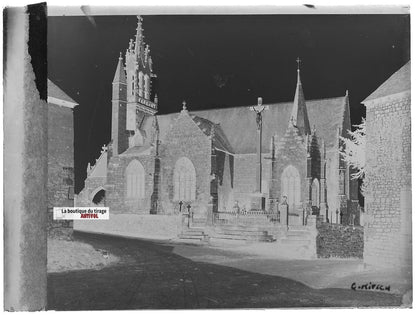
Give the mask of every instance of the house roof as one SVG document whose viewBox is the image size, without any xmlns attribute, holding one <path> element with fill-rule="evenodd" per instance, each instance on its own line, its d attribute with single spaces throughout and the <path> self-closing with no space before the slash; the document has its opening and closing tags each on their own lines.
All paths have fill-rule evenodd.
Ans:
<svg viewBox="0 0 416 315">
<path fill-rule="evenodd" d="M 74 107 L 78 105 L 79 104 L 70 97 L 60 88 L 48 78 L 48 87 L 47 85 L 48 91 L 48 102 L 63 106 Z"/>
<path fill-rule="evenodd" d="M 257 140 L 256 123 L 255 114 L 248 109 L 249 107 L 240 107 L 224 108 L 190 112 L 191 116 L 195 115 L 221 127 L 217 132 L 218 140 L 215 145 L 220 147 L 220 143 L 233 152 L 238 154 L 255 153 Z M 306 101 L 307 110 L 309 118 L 310 126 L 315 126 L 318 137 L 323 137 L 328 151 L 338 145 L 337 130 L 342 127 L 344 112 L 345 96 L 340 97 Z M 274 134 L 279 138 L 283 137 L 288 126 L 293 106 L 293 102 L 284 102 L 286 103 L 268 104 L 269 110 L 265 111 L 263 115 L 263 139 L 262 148 L 263 152 L 270 152 L 270 139 Z M 158 120 L 160 131 L 160 140 L 163 141 L 173 121 L 180 114 L 174 113 L 175 114 L 158 115 Z M 151 128 L 151 120 L 148 121 L 143 128 Z M 221 142 L 225 140 L 229 146 Z"/>
<path fill-rule="evenodd" d="M 410 76 L 411 66 L 409 60 L 406 64 L 393 74 L 369 96 L 362 102 L 364 102 L 375 99 L 391 95 L 410 90 Z"/>
</svg>

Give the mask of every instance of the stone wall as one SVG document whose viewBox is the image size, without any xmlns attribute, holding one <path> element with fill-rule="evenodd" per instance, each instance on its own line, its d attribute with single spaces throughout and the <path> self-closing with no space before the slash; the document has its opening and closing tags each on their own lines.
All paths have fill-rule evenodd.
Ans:
<svg viewBox="0 0 416 315">
<path fill-rule="evenodd" d="M 46 23 L 46 4 L 38 4 L 27 7 L 9 7 L 4 9 L 4 43 L 7 43 L 4 53 L 5 62 L 3 82 L 4 86 L 4 163 L 3 167 L 4 173 L 4 278 L 4 310 L 11 312 L 44 310 L 47 306 L 47 213 L 47 106 L 44 93 L 39 94 L 35 82 L 35 75 L 31 62 L 42 69 L 47 64 L 40 53 L 29 55 L 29 46 L 35 35 L 29 40 L 29 31 L 37 34 L 37 43 L 42 46 L 43 39 L 47 36 L 43 27 Z M 42 83 L 42 77 L 36 77 L 36 81 Z"/>
<path fill-rule="evenodd" d="M 363 228 L 358 226 L 359 227 L 346 226 L 337 224 L 319 223 L 317 225 L 318 234 L 316 238 L 317 256 L 319 258 L 329 258 L 333 257 L 342 258 L 363 258 L 363 249 L 364 245 L 363 236 Z"/>
<path fill-rule="evenodd" d="M 282 174 L 286 167 L 290 165 L 294 166 L 298 170 L 300 178 L 300 202 L 304 201 L 308 199 L 309 191 L 309 185 L 306 180 L 307 166 L 307 154 L 304 139 L 298 132 L 296 127 L 289 123 L 289 126 L 284 136 L 280 139 L 276 139 L 276 159 L 273 164 L 272 172 L 273 172 L 270 190 L 270 197 L 281 199 L 281 180 Z"/>
<path fill-rule="evenodd" d="M 367 186 L 365 200 L 365 241 L 364 258 L 366 263 L 370 264 L 403 266 L 411 263 L 411 155 L 410 145 L 411 141 L 410 116 L 410 93 L 397 96 L 373 101 L 373 104 L 366 104 L 367 108 L 366 122 L 367 126 L 366 176 Z"/>
<path fill-rule="evenodd" d="M 234 200 L 238 202 L 240 208 L 250 209 L 251 201 L 251 195 L 256 189 L 256 177 L 257 157 L 255 152 L 251 154 L 236 154 L 234 157 L 234 173 L 233 188 Z M 269 196 L 269 191 L 271 176 L 271 160 L 266 158 L 270 154 L 262 154 L 262 192 L 266 198 L 266 209 L 270 209 L 267 203 Z"/>
<path fill-rule="evenodd" d="M 340 200 L 339 199 L 339 155 L 338 150 L 334 149 L 331 151 L 327 151 L 326 156 L 326 178 L 327 192 L 328 214 L 328 218 L 330 221 L 332 213 L 333 220 L 335 223 L 335 213 L 336 209 L 339 209 Z"/>
<path fill-rule="evenodd" d="M 223 152 L 217 151 L 216 157 L 217 159 L 216 166 L 217 164 L 218 188 L 218 211 L 232 211 L 232 209 L 234 202 L 233 187 L 234 183 L 233 182 L 234 178 L 233 173 L 231 169 L 231 165 L 233 164 L 234 157 L 227 154 Z"/>
<path fill-rule="evenodd" d="M 240 208 L 246 207 L 247 211 L 250 207 L 250 198 L 249 193 L 255 192 L 256 186 L 256 154 L 235 155 L 234 186 L 234 195 L 235 199 L 239 204 Z"/>
<path fill-rule="evenodd" d="M 121 213 L 144 214 L 149 214 L 151 206 L 151 196 L 153 192 L 154 157 L 152 154 L 148 155 L 132 155 L 122 154 L 120 155 L 111 157 L 108 167 L 106 190 L 106 206 L 110 207 L 110 213 Z M 128 165 L 134 159 L 138 160 L 143 166 L 145 173 L 145 197 L 142 199 L 127 199 L 127 185 L 125 173 Z"/>
<path fill-rule="evenodd" d="M 182 111 L 174 121 L 165 139 L 162 143 L 160 148 L 161 164 L 161 190 L 159 195 L 160 199 L 160 210 L 164 213 L 175 213 L 179 211 L 179 205 L 178 201 L 174 201 L 174 187 L 173 178 L 175 165 L 178 159 L 182 157 L 186 157 L 192 162 L 196 172 L 196 200 L 190 202 L 195 217 L 203 218 L 207 218 L 207 209 L 210 198 L 211 166 L 211 139 L 203 133 L 203 132 L 196 124 L 189 115 L 187 111 Z"/>
<path fill-rule="evenodd" d="M 53 207 L 74 206 L 74 137 L 73 114 L 73 109 L 48 103 L 47 107 L 48 111 L 48 234 L 51 236 L 58 236 L 62 235 L 70 236 L 72 232 L 72 226 L 73 222 L 68 220 L 56 221 L 53 220 Z"/>
<path fill-rule="evenodd" d="M 75 195 L 74 202 L 75 206 L 81 207 L 85 207 L 92 206 L 94 205 L 92 200 L 95 194 L 102 189 L 106 190 L 106 177 L 88 177 L 85 181 L 85 185 L 82 191 L 77 195 Z M 106 193 L 107 195 L 107 190 Z"/>
</svg>

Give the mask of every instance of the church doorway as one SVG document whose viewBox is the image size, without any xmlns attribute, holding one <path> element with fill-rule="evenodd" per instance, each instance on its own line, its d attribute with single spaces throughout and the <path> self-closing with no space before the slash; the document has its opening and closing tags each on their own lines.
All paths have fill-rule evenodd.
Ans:
<svg viewBox="0 0 416 315">
<path fill-rule="evenodd" d="M 290 165 L 285 168 L 282 174 L 281 181 L 281 197 L 286 196 L 286 200 L 288 204 L 290 212 L 294 211 L 300 203 L 300 177 L 299 172 L 294 166 Z"/>
<path fill-rule="evenodd" d="M 100 189 L 94 194 L 93 195 L 92 201 L 95 205 L 100 206 L 105 206 L 105 191 L 104 189 Z"/>
</svg>

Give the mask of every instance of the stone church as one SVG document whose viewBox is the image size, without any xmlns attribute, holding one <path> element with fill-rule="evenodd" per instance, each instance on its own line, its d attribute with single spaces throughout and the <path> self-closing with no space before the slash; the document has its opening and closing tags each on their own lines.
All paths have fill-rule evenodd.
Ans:
<svg viewBox="0 0 416 315">
<path fill-rule="evenodd" d="M 119 56 L 112 85 L 112 123 L 111 142 L 102 148 L 101 155 L 93 166 L 88 165 L 85 187 L 76 198 L 76 206 L 103 205 L 110 207 L 110 221 L 112 215 L 134 215 L 174 215 L 191 209 L 194 219 L 210 225 L 218 213 L 236 212 L 277 213 L 281 202 L 287 203 L 291 214 L 299 216 L 304 212 L 317 215 L 328 222 L 339 222 L 358 207 L 358 183 L 350 177 L 351 171 L 342 159 L 339 152 L 341 147 L 340 136 L 347 137 L 351 128 L 349 99 L 348 92 L 338 97 L 305 101 L 299 65 L 297 71 L 297 80 L 294 84 L 294 102 L 258 105 L 266 111 L 257 115 L 247 107 L 239 107 L 192 111 L 192 104 L 183 103 L 183 109 L 178 113 L 157 115 L 159 106 L 172 106 L 172 104 L 159 104 L 156 92 L 152 88 L 152 82 L 156 76 L 149 47 L 144 41 L 142 22 L 140 16 L 135 39 L 131 39 L 125 54 Z M 261 203 L 252 202 L 260 196 Z"/>
</svg>

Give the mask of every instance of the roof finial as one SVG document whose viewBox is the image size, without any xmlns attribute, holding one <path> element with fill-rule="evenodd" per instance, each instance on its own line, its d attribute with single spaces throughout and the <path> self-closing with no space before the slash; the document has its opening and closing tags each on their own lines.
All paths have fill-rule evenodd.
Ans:
<svg viewBox="0 0 416 315">
<path fill-rule="evenodd" d="M 142 33 L 143 29 L 142 28 L 142 18 L 139 14 L 137 17 L 137 19 L 138 19 L 136 31 L 135 40 L 135 51 L 138 56 L 140 48 L 140 46 L 144 43 L 142 41 L 144 37 Z"/>
<path fill-rule="evenodd" d="M 185 99 L 182 103 L 183 107 L 182 108 L 183 111 L 187 111 L 186 103 Z"/>
<path fill-rule="evenodd" d="M 349 96 L 349 92 L 347 88 L 345 96 Z"/>
<path fill-rule="evenodd" d="M 122 52 L 119 52 L 119 59 L 122 59 Z"/>
<path fill-rule="evenodd" d="M 136 29 L 137 31 L 142 30 L 142 24 L 143 18 L 139 15 L 137 16 L 138 22 L 138 24 Z"/>
<path fill-rule="evenodd" d="M 297 64 L 297 70 L 299 73 L 300 69 L 300 66 L 301 60 L 298 56 L 296 60 Z"/>
</svg>

